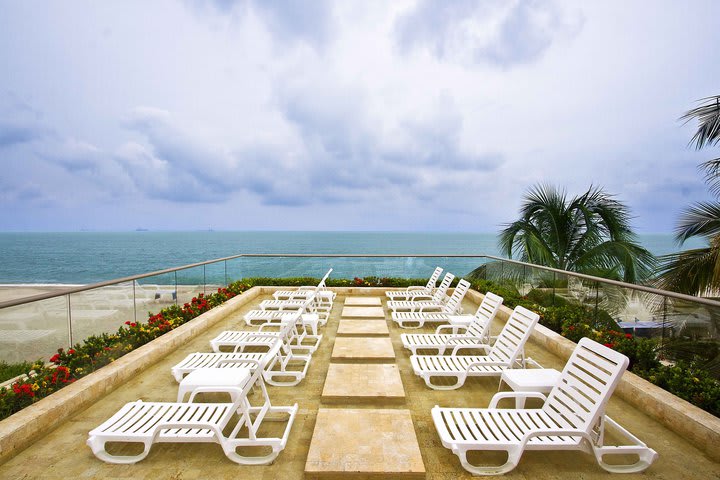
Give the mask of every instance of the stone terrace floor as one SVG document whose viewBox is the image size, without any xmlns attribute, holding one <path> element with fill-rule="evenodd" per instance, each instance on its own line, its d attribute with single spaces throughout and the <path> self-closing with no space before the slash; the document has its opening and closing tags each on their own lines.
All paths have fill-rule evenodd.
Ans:
<svg viewBox="0 0 720 480">
<path fill-rule="evenodd" d="M 289 479 L 310 478 L 304 473 L 319 409 L 358 409 L 409 410 L 427 479 L 471 478 L 454 455 L 441 445 L 429 414 L 433 405 L 485 407 L 498 388 L 497 378 L 471 379 L 460 390 L 439 392 L 427 388 L 422 380 L 412 373 L 408 351 L 401 346 L 400 335 L 403 331 L 386 316 L 395 357 L 390 363 L 398 366 L 406 399 L 375 400 L 331 397 L 325 400 L 321 398 L 345 298 L 338 295 L 330 320 L 322 332 L 324 336 L 320 347 L 313 357 L 307 377 L 296 387 L 268 387 L 273 405 L 299 404 L 299 410 L 286 448 L 271 466 L 242 466 L 229 461 L 218 444 L 156 444 L 146 459 L 134 465 L 111 465 L 98 460 L 85 444 L 88 432 L 108 418 L 126 402 L 142 399 L 148 401 L 175 401 L 178 386 L 170 373 L 170 368 L 190 352 L 210 351 L 208 341 L 222 330 L 243 328 L 242 315 L 266 297 L 259 297 L 133 380 L 120 387 L 91 407 L 75 415 L 45 437 L 0 466 L 0 478 L 101 478 L 108 479 L 131 478 L 157 478 L 180 479 L 198 478 Z M 649 478 L 658 479 L 698 478 L 720 479 L 720 466 L 686 441 L 618 398 L 612 398 L 607 413 L 659 453 L 659 459 L 643 474 L 611 475 L 600 468 L 591 456 L 578 451 L 525 452 L 517 468 L 506 478 L 551 479 Z M 560 360 L 530 342 L 526 349 L 528 355 L 546 367 L 563 368 Z M 476 306 L 466 300 L 464 307 L 466 312 L 474 312 Z M 432 332 L 436 326 L 428 326 L 421 331 Z M 494 325 L 493 333 L 497 333 L 501 325 Z M 331 478 L 344 478 L 341 474 Z"/>
</svg>

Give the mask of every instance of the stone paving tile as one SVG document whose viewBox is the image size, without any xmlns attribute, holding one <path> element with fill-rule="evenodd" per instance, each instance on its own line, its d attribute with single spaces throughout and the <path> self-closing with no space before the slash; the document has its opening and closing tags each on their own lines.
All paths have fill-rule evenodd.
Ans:
<svg viewBox="0 0 720 480">
<path fill-rule="evenodd" d="M 322 394 L 323 403 L 338 403 L 366 402 L 402 401 L 406 398 L 398 368 L 395 364 L 331 364 L 329 368 Z"/>
<path fill-rule="evenodd" d="M 378 306 L 365 307 L 361 306 L 345 306 L 342 310 L 341 318 L 371 318 L 384 319 L 385 315 L 382 307 Z"/>
<path fill-rule="evenodd" d="M 316 424 L 305 467 L 305 473 L 311 478 L 340 478 L 344 475 L 364 474 L 366 478 L 372 478 L 370 474 L 376 474 L 378 478 L 425 478 L 425 469 L 409 410 L 363 409 L 329 409 L 321 408 L 318 412 Z"/>
<path fill-rule="evenodd" d="M 367 337 L 372 336 L 388 336 L 390 334 L 387 323 L 373 320 L 361 320 L 341 319 L 339 325 L 337 332 L 337 336 L 363 336 Z"/>
<path fill-rule="evenodd" d="M 372 361 L 385 362 L 389 361 L 394 363 L 395 355 L 392 343 L 390 338 L 366 337 L 336 337 L 332 353 L 331 360 L 342 361 L 342 360 L 367 362 Z"/>
<path fill-rule="evenodd" d="M 344 305 L 347 306 L 381 306 L 382 304 L 381 298 L 379 297 L 357 296 L 359 297 L 346 297 Z"/>
</svg>

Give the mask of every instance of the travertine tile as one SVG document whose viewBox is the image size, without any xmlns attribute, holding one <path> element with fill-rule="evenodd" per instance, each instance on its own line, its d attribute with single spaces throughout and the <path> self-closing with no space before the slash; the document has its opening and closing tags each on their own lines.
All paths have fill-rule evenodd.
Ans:
<svg viewBox="0 0 720 480">
<path fill-rule="evenodd" d="M 363 296 L 363 297 L 357 296 L 359 297 L 346 297 L 344 305 L 349 306 L 380 306 L 382 305 L 380 297 L 367 297 Z"/>
<path fill-rule="evenodd" d="M 322 394 L 323 401 L 336 402 L 379 401 L 402 401 L 406 398 L 397 364 L 331 364 L 329 368 Z"/>
<path fill-rule="evenodd" d="M 331 358 L 333 360 L 370 361 L 378 362 L 395 360 L 395 354 L 390 338 L 350 337 L 337 337 L 332 351 Z"/>
<path fill-rule="evenodd" d="M 344 319 L 340 321 L 337 332 L 337 336 L 389 336 L 389 330 L 386 322 L 362 320 L 356 320 Z"/>
<path fill-rule="evenodd" d="M 342 312 L 341 316 L 344 318 L 386 318 L 382 307 L 376 306 L 372 307 L 352 306 L 344 306 Z"/>
<path fill-rule="evenodd" d="M 425 470 L 409 410 L 327 409 L 320 407 L 305 467 L 305 475 L 310 478 L 335 478 L 343 475 L 388 477 L 425 478 Z"/>
</svg>

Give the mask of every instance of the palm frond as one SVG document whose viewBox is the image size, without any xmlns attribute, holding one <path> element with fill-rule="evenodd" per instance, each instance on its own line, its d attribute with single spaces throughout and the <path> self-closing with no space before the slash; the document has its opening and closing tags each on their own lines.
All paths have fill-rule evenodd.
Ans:
<svg viewBox="0 0 720 480">
<path fill-rule="evenodd" d="M 712 194 L 716 196 L 720 196 L 720 158 L 716 158 L 702 163 L 699 166 L 700 170 L 704 172 L 704 180 L 708 185 Z"/>
<path fill-rule="evenodd" d="M 720 232 L 720 203 L 714 202 L 698 202 L 688 208 L 682 213 L 675 230 L 676 235 L 675 239 L 680 244 L 684 243 L 689 238 L 698 236 L 709 237 L 717 236 Z"/>
<path fill-rule="evenodd" d="M 696 149 L 700 149 L 707 145 L 715 145 L 720 143 L 720 96 L 709 96 L 698 101 L 704 102 L 697 107 L 690 110 L 679 118 L 687 123 L 695 119 L 698 119 L 698 128 L 691 140 L 690 145 L 694 144 Z"/>
<path fill-rule="evenodd" d="M 656 280 L 657 287 L 691 295 L 703 294 L 710 289 L 720 290 L 720 248 L 707 247 L 709 248 L 692 249 L 659 257 L 658 262 L 658 268 L 659 274 Z"/>
</svg>

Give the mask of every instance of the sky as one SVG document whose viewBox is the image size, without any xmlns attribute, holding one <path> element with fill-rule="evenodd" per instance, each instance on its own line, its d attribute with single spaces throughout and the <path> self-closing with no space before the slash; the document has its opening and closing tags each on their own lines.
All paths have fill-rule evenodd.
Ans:
<svg viewBox="0 0 720 480">
<path fill-rule="evenodd" d="M 465 0 L 331 1 L 225 0 L 62 2 L 0 0 L 0 231 L 155 230 L 358 230 L 495 232 L 516 218 L 525 192 L 540 182 L 564 188 L 572 196 L 598 185 L 630 208 L 637 233 L 670 233 L 683 207 L 710 198 L 696 165 L 720 155 L 711 149 L 696 151 L 688 144 L 696 126 L 678 121 L 701 98 L 720 94 L 720 64 L 714 56 L 720 41 L 720 1 L 559 1 Z"/>
</svg>

